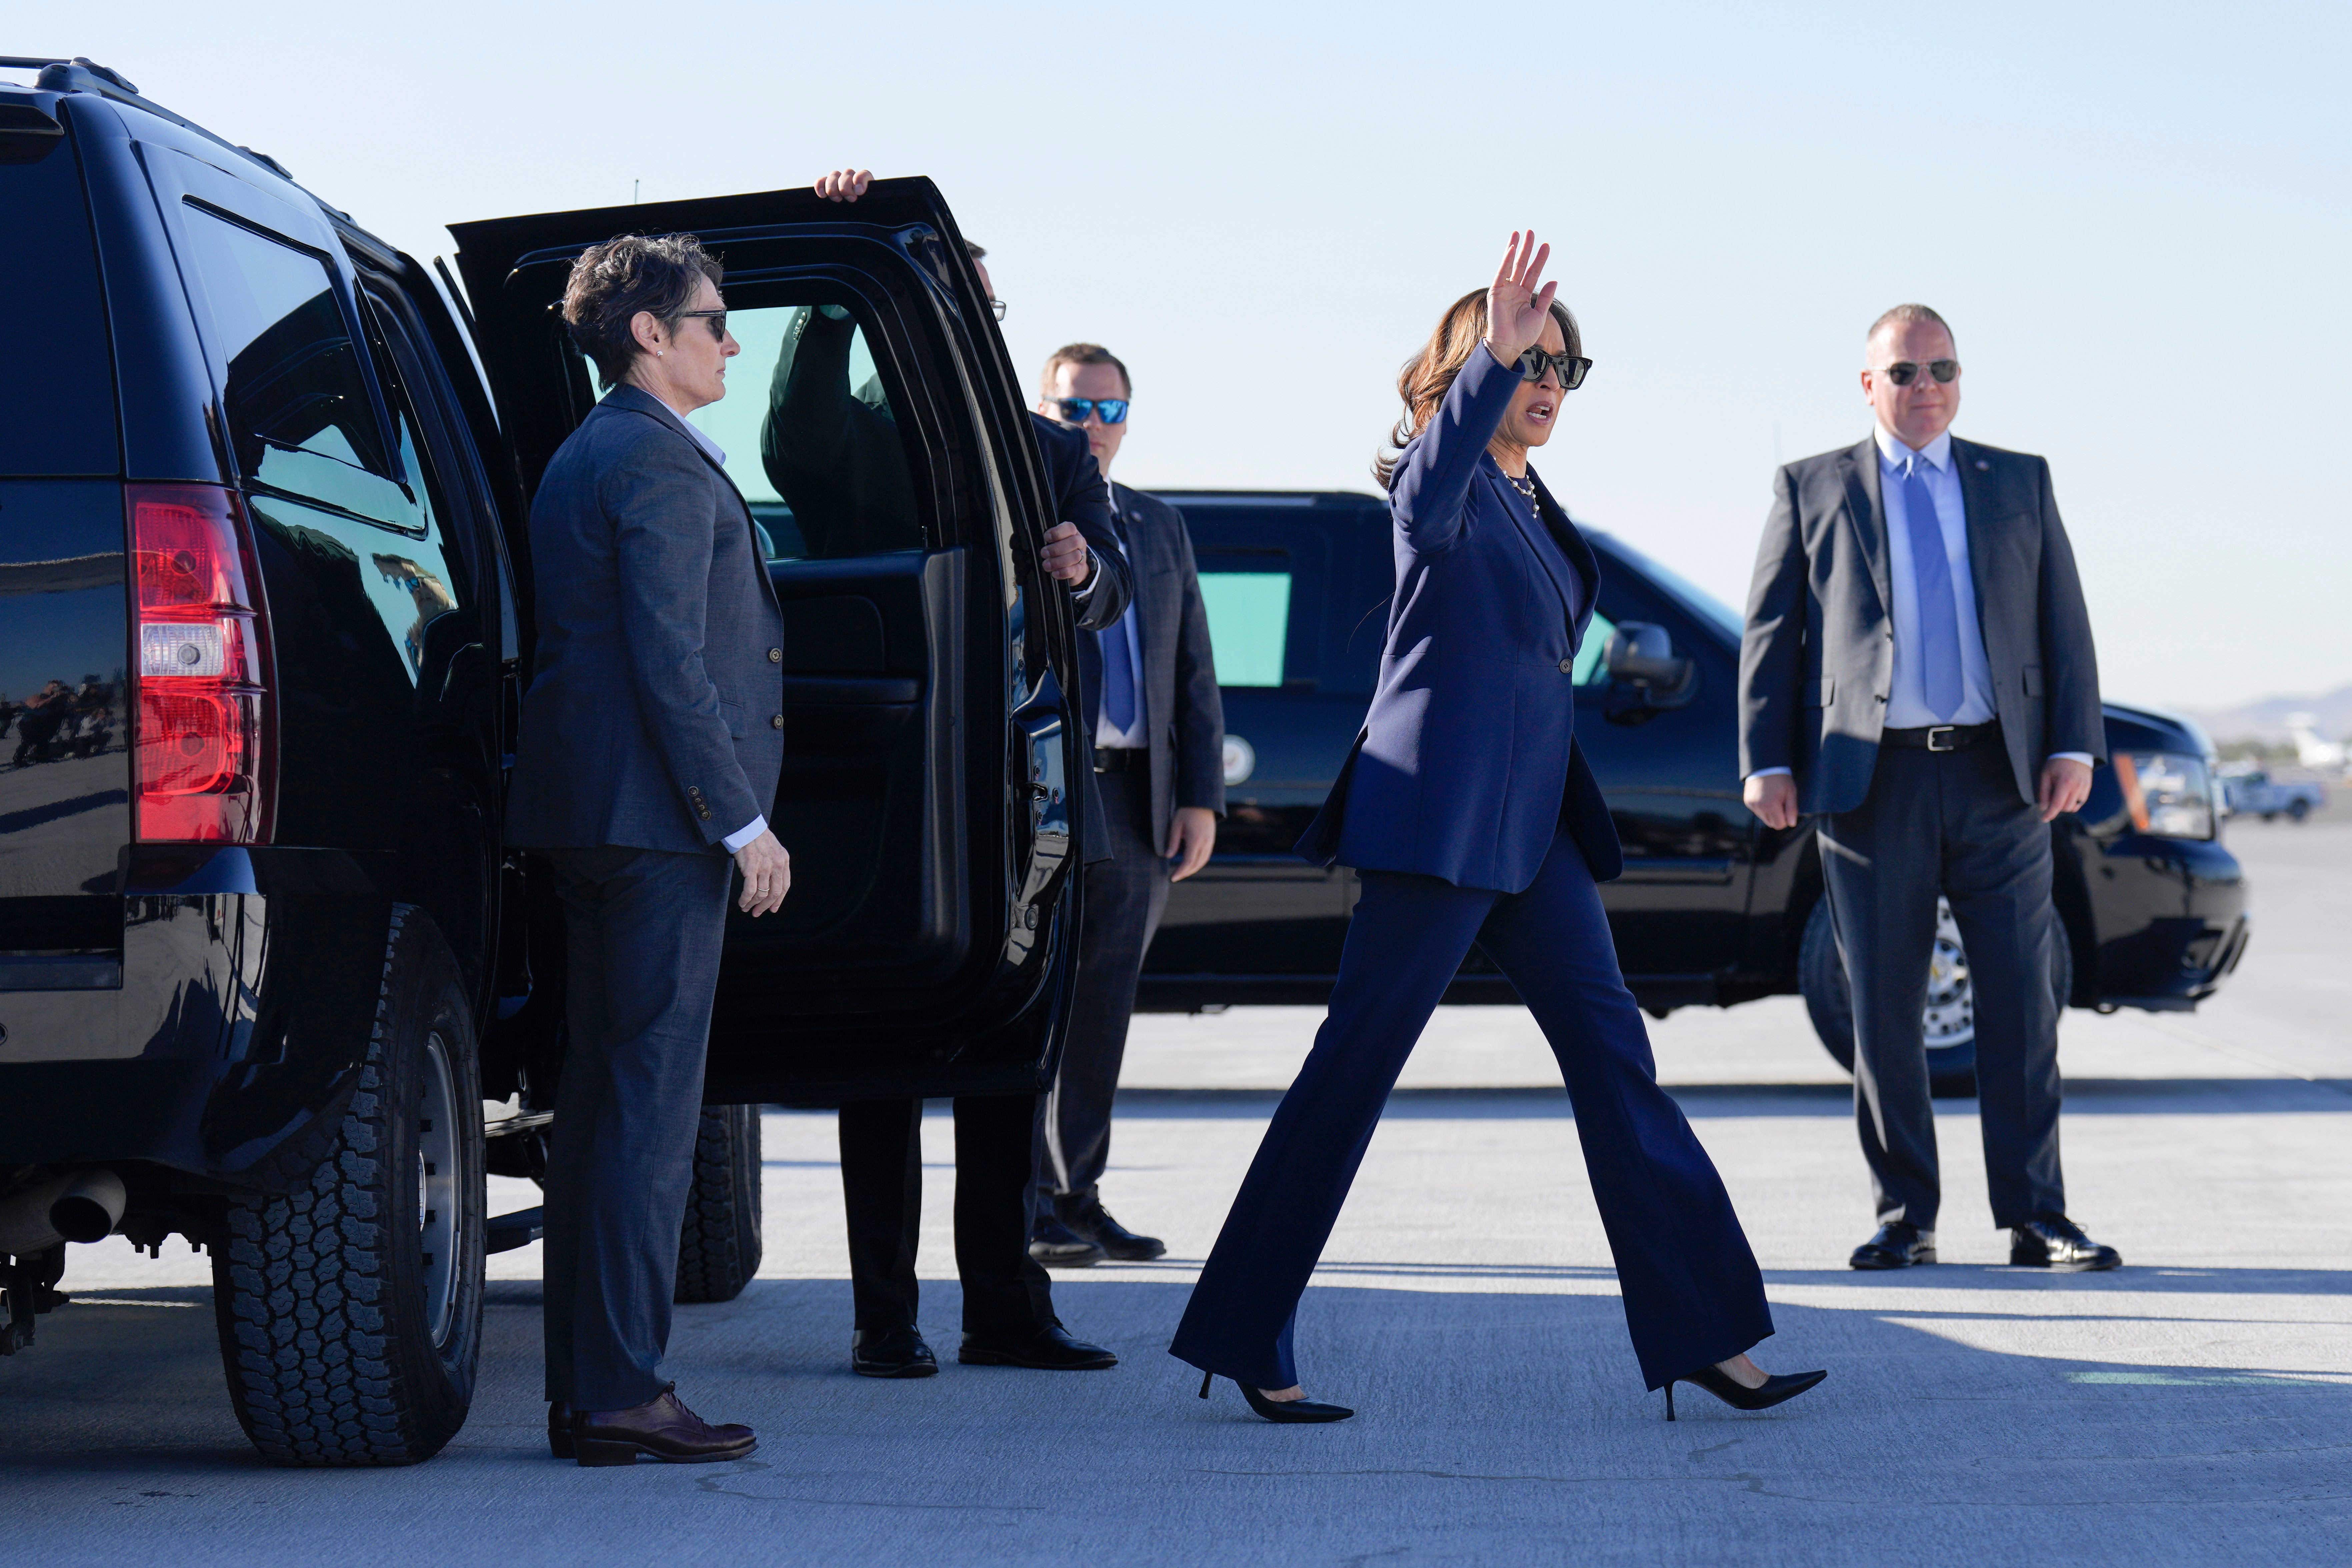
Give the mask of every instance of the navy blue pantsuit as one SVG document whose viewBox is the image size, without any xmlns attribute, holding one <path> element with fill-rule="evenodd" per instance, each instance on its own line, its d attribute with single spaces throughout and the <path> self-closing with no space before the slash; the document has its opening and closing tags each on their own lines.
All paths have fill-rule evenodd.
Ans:
<svg viewBox="0 0 2352 1568">
<path fill-rule="evenodd" d="M 1746 1351 L 1773 1331 L 1758 1268 L 1717 1172 L 1674 1101 L 1658 1088 L 1645 1030 L 1621 974 L 1596 883 L 1619 874 L 1622 859 L 1609 809 L 1574 740 L 1573 657 L 1594 610 L 1599 566 L 1573 523 L 1528 469 L 1530 498 L 1515 487 L 1487 449 L 1521 379 L 1484 347 L 1474 351 L 1426 426 L 1401 453 L 1389 489 L 1398 573 L 1378 687 L 1355 748 L 1298 850 L 1313 861 L 1357 867 L 1362 882 L 1325 1026 L 1273 1121 L 1191 1300 L 1171 1350 L 1194 1365 L 1269 1391 L 1298 1383 L 1291 1341 L 1294 1315 L 1398 1075 L 1467 951 L 1475 942 L 1517 987 L 1558 1056 L 1618 1272 L 1634 1348 L 1650 1388 Z"/>
<path fill-rule="evenodd" d="M 1514 895 L 1457 887 L 1426 875 L 1365 872 L 1328 1016 L 1309 1056 L 1274 1118 L 1181 1322 L 1171 1351 L 1200 1368 L 1268 1390 L 1299 1383 L 1291 1343 L 1292 1319 L 1398 1075 L 1473 941 L 1511 979 L 1552 1045 L 1568 1088 L 1596 1200 L 1615 1257 L 1629 1328 L 1647 1386 L 1741 1352 L 1773 1332 L 1759 1271 L 1717 1172 L 1674 1100 L 1657 1086 L 1644 1026 L 1620 974 L 1596 886 L 1577 846 L 1563 830 L 1529 888 Z"/>
</svg>

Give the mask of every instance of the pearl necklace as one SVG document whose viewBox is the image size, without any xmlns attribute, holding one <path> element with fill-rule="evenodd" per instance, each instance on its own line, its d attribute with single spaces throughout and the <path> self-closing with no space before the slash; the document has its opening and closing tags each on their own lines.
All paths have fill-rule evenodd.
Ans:
<svg viewBox="0 0 2352 1568">
<path fill-rule="evenodd" d="M 1505 476 L 1514 488 L 1532 503 L 1537 501 L 1537 489 L 1531 471 L 1527 477 L 1513 476 L 1507 473 Z"/>
</svg>

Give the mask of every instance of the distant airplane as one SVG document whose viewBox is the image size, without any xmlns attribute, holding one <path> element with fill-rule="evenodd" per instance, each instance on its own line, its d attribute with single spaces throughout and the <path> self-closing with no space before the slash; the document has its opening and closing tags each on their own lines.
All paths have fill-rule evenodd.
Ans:
<svg viewBox="0 0 2352 1568">
<path fill-rule="evenodd" d="M 2310 712 L 2298 712 L 2285 716 L 2284 723 L 2297 749 L 2300 764 L 2315 769 L 2342 769 L 2347 764 L 2347 748 L 2346 742 L 2323 740 L 2316 732 L 2316 717 Z"/>
</svg>

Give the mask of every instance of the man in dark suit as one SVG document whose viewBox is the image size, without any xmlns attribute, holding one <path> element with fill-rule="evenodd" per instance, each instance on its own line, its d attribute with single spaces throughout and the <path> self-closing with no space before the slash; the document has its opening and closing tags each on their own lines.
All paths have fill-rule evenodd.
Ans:
<svg viewBox="0 0 2352 1568">
<path fill-rule="evenodd" d="M 742 908 L 756 917 L 777 910 L 790 887 L 790 858 L 766 825 L 782 759 L 782 613 L 754 543 L 753 520 L 714 445 L 682 416 L 725 395 L 725 360 L 740 351 L 725 327 L 718 266 L 689 237 L 625 237 L 589 249 L 575 265 L 563 306 L 566 324 L 612 389 L 553 456 L 533 500 L 530 523 L 540 631 L 510 784 L 507 842 L 541 851 L 552 868 L 568 929 L 568 1038 L 546 1179 L 545 1347 L 551 1451 L 585 1466 L 631 1463 L 641 1454 L 686 1463 L 741 1458 L 754 1447 L 750 1428 L 707 1425 L 680 1404 L 660 1375 L 697 1131 L 730 871 L 743 873 Z"/>
<path fill-rule="evenodd" d="M 1223 803 L 1222 708 L 1192 551 L 1181 512 L 1162 501 L 1112 482 L 1110 491 L 1136 594 L 1121 619 L 1085 637 L 1081 649 L 1081 710 L 1091 721 L 1094 766 L 1111 856 L 1087 866 L 1079 976 L 1071 1027 L 1045 1110 L 1034 1256 L 1050 1267 L 1081 1267 L 1102 1259 L 1149 1260 L 1165 1253 L 1164 1242 L 1128 1231 L 1103 1209 L 1097 1187 L 1107 1163 L 1112 1108 L 1141 963 L 1165 907 L 1170 885 L 1197 872 L 1211 855 Z M 1076 343 L 1061 348 L 1046 362 L 1037 414 L 1078 426 L 1106 478 L 1128 428 L 1132 386 L 1125 365 L 1100 344 Z"/>
<path fill-rule="evenodd" d="M 1853 1004 L 1857 1121 L 1881 1226 L 1850 1260 L 1864 1270 L 1933 1263 L 1940 1190 L 1922 1019 L 1939 894 L 1949 900 L 1972 970 L 1981 1135 L 1996 1226 L 2010 1229 L 2011 1264 L 2112 1269 L 2121 1259 L 2066 1218 L 2060 1156 L 2053 943 L 2064 940 L 2053 906 L 2050 821 L 2082 805 L 2105 744 L 2095 649 L 2077 573 L 2043 459 L 1951 437 L 1961 385 L 1951 331 L 1925 305 L 1888 310 L 1870 330 L 1861 385 L 1877 420 L 1871 439 L 1783 467 L 1759 554 L 1741 661 L 1741 767 L 1748 806 L 1774 830 L 1816 816 L 1827 894 Z"/>
<path fill-rule="evenodd" d="M 1027 1250 L 1041 1095 L 956 1098 L 956 1253 L 963 1296 L 962 1363 L 1055 1370 L 1099 1370 L 1118 1364 L 1114 1352 L 1071 1337 L 1053 1311 L 1048 1277 Z M 920 1100 L 849 1101 L 840 1110 L 839 1130 L 854 1295 L 853 1370 L 877 1377 L 926 1376 L 937 1372 L 936 1356 L 919 1331 L 916 1263 L 921 1205 Z M 821 354 L 845 322 L 818 310 L 787 343 L 795 362 L 776 374 L 762 455 L 780 492 L 798 511 L 805 496 L 839 516 L 839 497 L 856 498 L 863 537 L 896 535 L 902 525 L 876 512 L 890 506 L 891 487 L 877 472 L 904 466 L 901 440 L 888 416 L 856 395 Z M 1081 433 L 1033 416 L 1034 430 L 1059 521 L 1045 535 L 1042 566 L 1069 593 L 1079 628 L 1089 630 L 1118 621 L 1131 597 L 1131 579 L 1114 531 L 1108 492 Z M 1106 858 L 1110 851 L 1092 775 L 1082 774 L 1085 860 Z M 820 195 L 854 203 L 871 180 L 864 172 L 841 171 L 816 182 Z M 970 247 L 983 287 L 994 297 L 979 247 Z M 821 399 L 832 416 L 806 417 Z M 814 479 L 830 475 L 821 497 Z"/>
</svg>

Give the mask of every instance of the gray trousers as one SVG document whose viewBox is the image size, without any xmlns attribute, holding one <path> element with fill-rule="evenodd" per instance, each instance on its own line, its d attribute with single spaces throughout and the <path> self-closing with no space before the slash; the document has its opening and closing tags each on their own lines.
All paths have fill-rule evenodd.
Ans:
<svg viewBox="0 0 2352 1568">
<path fill-rule="evenodd" d="M 1046 1100 L 1039 1182 L 1042 1193 L 1091 1199 L 1107 1164 L 1112 1111 L 1141 964 L 1168 901 L 1171 871 L 1150 817 L 1150 773 L 1145 767 L 1097 779 L 1113 856 L 1086 867 L 1085 920 L 1072 1022 L 1055 1081 Z"/>
<path fill-rule="evenodd" d="M 1827 892 L 1854 1006 L 1856 1120 L 1881 1223 L 1898 1220 L 1934 1229 L 1940 1202 L 1937 1146 L 1922 1025 L 1939 891 L 1951 903 L 1972 976 L 1980 1127 L 1994 1224 L 2002 1228 L 2065 1211 L 2058 1127 L 2062 1092 L 2056 1046 L 2058 1010 L 2050 978 L 2059 926 L 2052 900 L 2051 830 L 2018 793 L 2006 751 L 1995 735 L 1952 753 L 1882 747 L 1868 795 L 1859 808 L 1823 818 L 1819 834 Z"/>
<path fill-rule="evenodd" d="M 660 1394 L 684 1210 L 689 1190 L 732 862 L 720 849 L 694 854 L 607 847 L 547 851 L 566 917 L 569 1033 L 545 1180 L 544 1334 L 547 1398 L 592 1411 L 639 1405 Z"/>
</svg>

